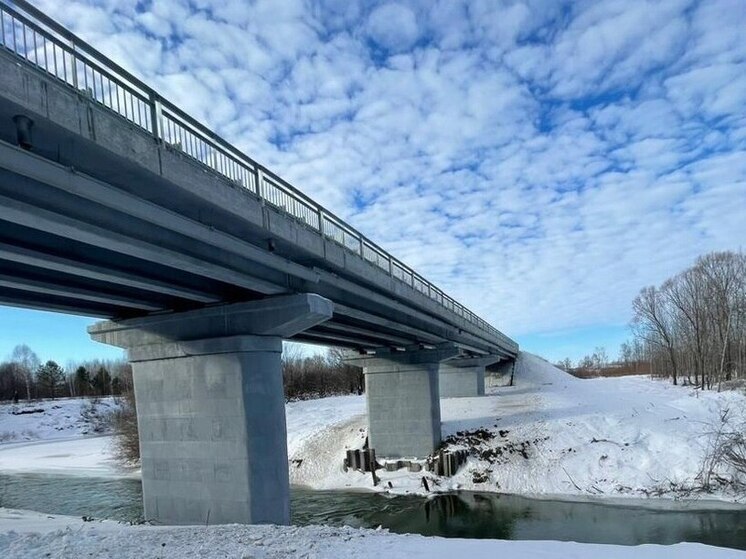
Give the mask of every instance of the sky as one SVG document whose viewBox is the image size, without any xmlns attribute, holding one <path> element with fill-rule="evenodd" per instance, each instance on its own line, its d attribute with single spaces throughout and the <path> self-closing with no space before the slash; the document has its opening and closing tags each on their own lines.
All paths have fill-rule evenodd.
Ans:
<svg viewBox="0 0 746 559">
<path fill-rule="evenodd" d="M 612 357 L 628 334 L 632 299 L 643 286 L 656 284 L 691 265 L 697 256 L 715 250 L 740 250 L 746 245 L 746 6 L 744 0 L 598 1 L 467 1 L 357 2 L 346 0 L 36 0 L 32 2 L 216 131 L 351 224 L 530 350 L 554 360 L 569 356 L 573 361 L 603 345 Z M 113 350 L 88 342 L 84 327 L 91 320 L 0 308 L 0 359 L 18 341 L 26 341 L 41 354 L 107 354 Z"/>
</svg>

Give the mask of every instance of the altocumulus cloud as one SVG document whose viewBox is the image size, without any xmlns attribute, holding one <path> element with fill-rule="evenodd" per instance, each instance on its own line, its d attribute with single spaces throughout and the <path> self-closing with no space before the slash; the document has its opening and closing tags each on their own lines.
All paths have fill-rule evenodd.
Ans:
<svg viewBox="0 0 746 559">
<path fill-rule="evenodd" d="M 529 1 L 351 2 L 344 0 L 66 0 L 35 0 L 36 4 L 262 162 L 271 167 L 509 333 L 517 335 L 627 322 L 630 301 L 640 286 L 656 282 L 689 264 L 696 255 L 715 249 L 740 249 L 746 238 L 746 4 L 741 0 L 596 1 L 592 2 Z"/>
</svg>

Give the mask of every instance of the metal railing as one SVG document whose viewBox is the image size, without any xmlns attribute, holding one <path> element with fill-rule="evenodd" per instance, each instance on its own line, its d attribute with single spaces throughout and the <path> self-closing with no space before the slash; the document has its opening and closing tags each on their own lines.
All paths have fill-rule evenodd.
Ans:
<svg viewBox="0 0 746 559">
<path fill-rule="evenodd" d="M 291 216 L 396 278 L 479 328 L 499 338 L 510 346 L 515 344 L 500 332 L 340 219 L 319 205 L 278 176 L 257 163 L 174 105 L 161 97 L 151 88 L 24 0 L 0 0 L 0 46 L 147 132 L 170 148 L 181 152 L 212 171 L 247 189 L 273 207 Z"/>
</svg>

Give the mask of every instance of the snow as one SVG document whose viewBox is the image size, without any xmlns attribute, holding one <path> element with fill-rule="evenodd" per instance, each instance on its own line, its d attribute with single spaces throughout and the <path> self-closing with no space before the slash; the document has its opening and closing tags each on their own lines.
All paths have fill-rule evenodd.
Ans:
<svg viewBox="0 0 746 559">
<path fill-rule="evenodd" d="M 710 433 L 725 406 L 742 415 L 746 409 L 746 397 L 741 393 L 700 391 L 645 377 L 629 377 L 583 380 L 572 377 L 538 357 L 521 352 L 516 364 L 514 387 L 491 387 L 487 397 L 442 399 L 443 437 L 481 428 L 487 429 L 494 438 L 478 443 L 479 456 L 473 456 L 455 477 L 434 479 L 429 473 L 431 490 L 446 491 L 457 489 L 511 493 L 542 498 L 611 500 L 656 497 L 695 498 L 687 492 L 697 474 L 711 437 Z M 374 489 L 371 474 L 343 471 L 342 462 L 346 448 L 361 448 L 367 435 L 365 396 L 350 395 L 288 403 L 286 408 L 291 484 L 318 489 L 356 489 L 425 494 L 421 473 L 378 471 L 383 481 Z M 31 408 L 44 408 L 44 413 L 13 415 L 11 411 L 30 407 L 26 404 L 0 406 L 0 432 L 13 441 L 32 438 L 38 441 L 0 443 L 0 472 L 50 473 L 115 477 L 138 474 L 119 466 L 112 458 L 113 438 L 83 436 L 92 431 L 91 422 L 82 419 L 81 412 L 89 405 L 85 399 L 69 399 L 30 404 Z M 718 499 L 723 506 L 740 498 L 723 491 L 707 495 L 707 500 Z M 116 402 L 103 398 L 98 408 L 114 409 Z M 710 506 L 700 498 L 696 506 Z M 460 448 L 458 439 L 450 446 Z"/>
<path fill-rule="evenodd" d="M 538 497 L 617 500 L 643 496 L 683 496 L 672 487 L 684 487 L 696 476 L 714 424 L 725 407 L 744 414 L 746 397 L 736 392 L 702 392 L 643 377 L 577 380 L 535 356 L 521 353 L 517 362 L 514 387 L 494 387 L 486 397 L 446 399 L 441 401 L 444 437 L 484 427 L 493 438 L 478 442 L 482 457 L 473 456 L 454 478 L 430 479 L 435 491 L 465 489 L 514 493 Z M 440 558 L 465 553 L 473 557 L 570 558 L 717 558 L 744 557 L 744 552 L 692 544 L 629 547 L 555 542 L 439 539 L 354 528 L 242 526 L 192 527 L 127 526 L 111 522 L 85 523 L 76 518 L 0 509 L 0 557 L 213 557 L 419 557 Z M 364 396 L 345 396 L 289 403 L 286 407 L 291 483 L 319 489 L 360 489 L 422 494 L 421 473 L 377 472 L 384 482 L 373 488 L 370 474 L 342 471 L 345 448 L 361 448 L 367 434 Z M 71 399 L 30 405 L 45 408 L 43 413 L 13 415 L 11 405 L 0 406 L 0 430 L 6 440 L 0 446 L 0 472 L 48 473 L 118 477 L 133 474 L 113 461 L 113 436 L 92 436 L 92 421 L 81 417 L 86 401 Z M 720 507 L 737 498 L 722 492 L 708 497 L 721 499 Z M 486 482 L 476 483 L 473 473 L 486 473 Z M 499 448 L 503 452 L 493 464 L 488 460 Z M 527 456 L 506 450 L 523 446 Z"/>
<path fill-rule="evenodd" d="M 544 498 L 602 498 L 692 497 L 689 491 L 698 473 L 722 409 L 728 407 L 736 414 L 746 414 L 746 396 L 736 391 L 720 393 L 696 390 L 645 377 L 628 377 L 581 380 L 567 374 L 538 357 L 521 352 L 516 364 L 515 386 L 493 388 L 487 397 L 444 399 L 441 404 L 444 437 L 481 428 L 487 429 L 494 438 L 479 443 L 480 457 L 473 456 L 455 477 L 430 480 L 438 492 L 459 489 L 511 493 Z M 325 412 L 322 418 L 316 418 L 312 403 L 306 411 L 314 427 L 292 429 L 291 482 L 318 489 L 348 488 L 373 489 L 371 475 L 341 470 L 345 448 L 360 448 L 366 436 L 366 419 L 363 410 L 349 403 L 338 407 L 336 415 Z M 399 493 L 424 493 L 422 473 L 377 472 L 383 482 L 375 489 Z M 707 495 L 707 499 L 737 501 L 740 497 L 723 491 Z M 451 447 L 462 447 L 456 440 Z"/>
<path fill-rule="evenodd" d="M 0 509 L 0 556 L 17 559 L 98 557 L 103 558 L 139 559 L 144 556 L 170 559 L 234 557 L 238 559 L 261 558 L 314 558 L 318 559 L 346 557 L 365 558 L 422 558 L 435 559 L 465 556 L 475 559 L 499 557 L 529 559 L 674 559 L 743 559 L 744 552 L 697 544 L 685 543 L 669 546 L 647 545 L 632 547 L 547 541 L 512 541 L 447 539 L 409 535 L 397 535 L 381 530 L 312 526 L 304 527 L 252 526 L 231 525 L 206 527 L 199 526 L 177 527 L 132 526 L 108 522 L 84 522 L 80 519 L 5 509 Z"/>
<path fill-rule="evenodd" d="M 288 437 L 288 452 L 291 457 L 312 436 L 328 429 L 334 425 L 354 417 L 364 418 L 366 413 L 365 396 L 349 395 L 347 396 L 337 396 L 320 399 L 289 402 L 286 406 L 286 417 Z"/>
<path fill-rule="evenodd" d="M 132 475 L 132 471 L 121 466 L 113 456 L 114 436 L 77 437 L 33 442 L 0 445 L 0 474 L 25 473 L 69 475 L 97 477 L 117 478 L 127 475 Z"/>
<path fill-rule="evenodd" d="M 110 417 L 119 407 L 115 399 L 111 397 L 99 398 L 101 399 L 71 398 L 25 402 L 15 404 L 5 403 L 0 405 L 0 443 L 24 441 L 60 439 L 107 432 L 111 432 Z"/>
<path fill-rule="evenodd" d="M 120 477 L 133 473 L 121 466 L 114 458 L 114 436 L 98 434 L 111 432 L 111 415 L 119 408 L 115 398 L 108 397 L 99 399 L 72 398 L 25 403 L 0 405 L 0 473 L 31 473 L 110 477 Z"/>
</svg>

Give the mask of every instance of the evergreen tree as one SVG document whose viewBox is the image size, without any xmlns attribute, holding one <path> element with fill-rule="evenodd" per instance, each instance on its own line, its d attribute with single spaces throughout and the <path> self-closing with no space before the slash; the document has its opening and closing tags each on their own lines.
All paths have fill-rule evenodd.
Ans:
<svg viewBox="0 0 746 559">
<path fill-rule="evenodd" d="M 75 373 L 74 382 L 76 394 L 80 396 L 86 396 L 90 394 L 91 388 L 91 380 L 90 375 L 87 369 L 83 366 L 79 366 Z"/>
<path fill-rule="evenodd" d="M 63 387 L 65 382 L 64 370 L 55 362 L 50 360 L 39 368 L 36 376 L 38 384 L 45 395 L 54 399 Z"/>
<path fill-rule="evenodd" d="M 112 395 L 117 396 L 121 395 L 122 393 L 122 385 L 121 381 L 119 377 L 114 377 L 111 382 L 111 391 Z"/>
<path fill-rule="evenodd" d="M 95 390 L 96 395 L 100 396 L 104 396 L 109 394 L 111 390 L 111 376 L 108 370 L 104 367 L 100 367 L 96 373 L 92 381 L 92 384 Z"/>
</svg>

